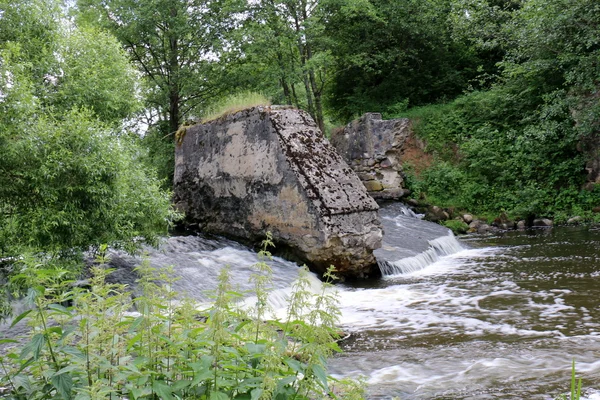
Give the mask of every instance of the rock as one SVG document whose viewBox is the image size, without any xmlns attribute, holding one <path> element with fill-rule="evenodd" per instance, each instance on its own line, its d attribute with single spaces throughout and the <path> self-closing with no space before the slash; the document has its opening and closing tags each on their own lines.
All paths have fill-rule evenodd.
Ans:
<svg viewBox="0 0 600 400">
<path fill-rule="evenodd" d="M 534 219 L 533 222 L 532 226 L 537 227 L 552 227 L 553 225 L 553 221 L 549 219 Z"/>
<path fill-rule="evenodd" d="M 367 191 L 372 192 L 379 191 L 383 190 L 383 186 L 381 182 L 376 180 L 370 180 L 368 181 L 363 181 L 363 184 L 367 190 Z"/>
<path fill-rule="evenodd" d="M 384 190 L 377 193 L 377 199 L 380 200 L 399 200 L 405 196 L 409 195 L 410 194 L 410 190 L 406 189 L 385 189 L 384 187 Z"/>
<path fill-rule="evenodd" d="M 470 224 L 473 220 L 473 216 L 470 214 L 464 214 L 462 217 L 465 223 Z"/>
<path fill-rule="evenodd" d="M 357 174 L 360 180 L 364 182 L 367 181 L 371 181 L 376 179 L 374 174 L 369 172 L 368 173 L 362 172 L 358 172 Z"/>
<path fill-rule="evenodd" d="M 477 229 L 477 233 L 488 233 L 491 229 L 490 225 L 486 224 L 480 224 Z"/>
<path fill-rule="evenodd" d="M 444 221 L 449 219 L 449 214 L 437 206 L 430 206 L 427 210 L 425 214 L 424 219 L 432 222 L 437 222 Z"/>
<path fill-rule="evenodd" d="M 567 220 L 567 224 L 572 225 L 576 225 L 582 222 L 583 220 L 584 219 L 580 216 L 575 216 Z"/>
<path fill-rule="evenodd" d="M 518 221 L 517 225 L 517 229 L 521 229 L 521 230 L 526 228 L 526 222 L 525 220 L 521 220 L 519 221 Z"/>
<path fill-rule="evenodd" d="M 385 158 L 384 160 L 380 162 L 380 167 L 383 168 L 389 168 L 393 165 L 389 158 Z"/>
<path fill-rule="evenodd" d="M 592 210 L 592 212 L 596 213 L 600 213 L 600 207 L 594 207 Z"/>
<path fill-rule="evenodd" d="M 478 220 L 475 220 L 470 223 L 469 224 L 469 228 L 472 229 L 476 230 L 482 225 L 482 221 Z"/>
<path fill-rule="evenodd" d="M 408 199 L 407 202 L 408 205 L 414 207 L 419 207 L 420 204 L 419 203 L 417 199 L 411 198 L 412 199 Z"/>
<path fill-rule="evenodd" d="M 361 172 L 371 172 L 370 176 L 359 175 L 371 195 L 376 199 L 390 199 L 390 193 L 400 193 L 400 190 L 404 190 L 404 181 L 402 171 L 402 154 L 408 139 L 412 134 L 410 120 L 406 119 L 382 120 L 380 113 L 367 113 L 359 119 L 352 122 L 341 129 L 332 131 L 331 143 L 350 166 L 357 171 L 360 165 Z M 381 191 L 378 185 L 368 186 L 364 181 L 379 180 L 382 187 L 389 192 Z"/>
<path fill-rule="evenodd" d="M 199 224 L 204 231 L 253 242 L 260 242 L 269 231 L 280 248 L 289 250 L 292 255 L 308 265 L 313 270 L 322 274 L 331 264 L 337 268 L 337 275 L 344 277 L 365 277 L 377 273 L 378 269 L 373 251 L 382 245 L 382 228 L 377 216 L 378 205 L 367 193 L 359 178 L 323 137 L 312 118 L 304 111 L 280 107 L 255 107 L 219 119 L 215 121 L 190 127 L 177 148 L 174 181 L 174 200 L 177 208 L 185 213 L 187 222 Z"/>
</svg>

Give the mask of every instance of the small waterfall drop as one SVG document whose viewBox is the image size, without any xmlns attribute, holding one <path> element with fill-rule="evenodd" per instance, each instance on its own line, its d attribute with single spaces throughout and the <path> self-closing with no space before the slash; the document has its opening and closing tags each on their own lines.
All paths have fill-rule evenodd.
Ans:
<svg viewBox="0 0 600 400">
<path fill-rule="evenodd" d="M 392 203 L 381 206 L 380 214 L 384 230 L 384 235 L 382 248 L 375 251 L 379 267 L 383 276 L 394 276 L 418 271 L 438 261 L 441 257 L 456 253 L 464 249 L 449 229 L 438 224 L 421 220 L 418 215 L 405 205 L 400 203 Z"/>
<path fill-rule="evenodd" d="M 378 264 L 383 276 L 391 276 L 411 273 L 422 269 L 438 261 L 440 257 L 454 254 L 464 249 L 452 233 L 448 235 L 429 241 L 430 248 L 423 252 L 415 256 L 394 261 L 378 260 Z"/>
</svg>

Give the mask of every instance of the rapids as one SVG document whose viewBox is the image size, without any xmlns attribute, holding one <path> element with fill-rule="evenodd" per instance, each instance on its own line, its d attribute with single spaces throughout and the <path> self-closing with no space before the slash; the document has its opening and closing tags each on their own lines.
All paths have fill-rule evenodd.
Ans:
<svg viewBox="0 0 600 400">
<path fill-rule="evenodd" d="M 383 247 L 375 252 L 384 278 L 376 280 L 337 285 L 342 311 L 341 326 L 352 336 L 343 343 L 343 353 L 332 358 L 329 369 L 336 377 L 365 375 L 371 399 L 551 399 L 568 390 L 571 359 L 575 359 L 589 400 L 600 400 L 600 374 L 600 229 L 587 227 L 543 229 L 483 236 L 475 235 L 456 238 L 444 227 L 421 220 L 399 203 L 382 206 L 381 213 L 385 234 Z M 148 248 L 147 259 L 156 268 L 171 267 L 179 279 L 173 289 L 202 302 L 209 301 L 220 270 L 229 265 L 233 287 L 240 292 L 252 289 L 248 277 L 259 258 L 255 252 L 229 240 L 196 236 L 177 236 L 166 239 L 158 250 Z M 269 301 L 274 309 L 284 309 L 291 284 L 298 275 L 297 264 L 275 257 L 269 263 L 274 272 L 273 290 Z M 111 255 L 111 264 L 117 268 L 111 279 L 136 287 L 134 267 L 142 259 L 117 252 Z M 1 337 L 16 334 L 5 323 L 0 329 Z M 321 283 L 312 275 L 312 285 L 317 290 Z"/>
</svg>

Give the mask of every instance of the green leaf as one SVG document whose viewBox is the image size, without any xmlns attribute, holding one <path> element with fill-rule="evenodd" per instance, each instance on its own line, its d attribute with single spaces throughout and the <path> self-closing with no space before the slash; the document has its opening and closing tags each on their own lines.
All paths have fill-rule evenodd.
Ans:
<svg viewBox="0 0 600 400">
<path fill-rule="evenodd" d="M 210 399 L 213 400 L 230 400 L 230 397 L 225 393 L 219 391 L 219 392 L 212 391 L 211 393 L 210 391 Z"/>
<path fill-rule="evenodd" d="M 172 386 L 172 390 L 175 391 L 173 392 L 181 390 L 189 386 L 190 386 L 191 382 L 190 380 L 178 380 L 180 381 L 176 381 Z"/>
<path fill-rule="evenodd" d="M 148 396 L 152 394 L 152 393 L 151 389 L 147 387 L 141 388 L 133 387 L 135 388 L 131 388 L 131 396 L 132 396 L 134 400 L 136 400 L 139 398 L 143 398 L 144 396 Z"/>
<path fill-rule="evenodd" d="M 21 358 L 23 359 L 27 357 L 31 353 L 33 356 L 33 360 L 38 360 L 40 352 L 45 342 L 45 337 L 43 333 L 39 333 L 34 335 L 29 343 L 24 346 L 21 352 Z"/>
<path fill-rule="evenodd" d="M 63 331 L 61 327 L 59 326 L 53 326 L 55 327 L 51 327 L 46 330 L 46 333 L 55 333 L 59 335 L 60 336 L 62 336 Z"/>
<path fill-rule="evenodd" d="M 20 388 L 22 388 L 29 392 L 31 389 L 31 383 L 29 379 L 29 376 L 18 374 L 12 378 L 14 383 L 15 387 Z"/>
<path fill-rule="evenodd" d="M 55 374 L 51 379 L 52 384 L 58 391 L 64 399 L 71 399 L 71 390 L 73 386 L 73 382 L 71 376 L 67 374 L 61 374 L 59 375 Z"/>
<path fill-rule="evenodd" d="M 74 365 L 70 365 L 61 369 L 54 374 L 56 376 L 69 372 L 75 371 L 80 367 L 76 364 L 72 364 Z"/>
<path fill-rule="evenodd" d="M 66 308 L 63 306 L 59 304 L 52 304 L 48 305 L 48 308 L 52 310 L 65 315 L 72 316 L 71 312 Z"/>
<path fill-rule="evenodd" d="M 305 371 L 306 365 L 294 359 L 290 358 L 286 358 L 284 361 L 286 364 L 296 372 L 300 373 L 304 373 Z"/>
<path fill-rule="evenodd" d="M 162 400 L 174 400 L 171 387 L 165 382 L 163 381 L 157 380 L 153 382 L 152 387 L 153 389 L 156 393 L 161 399 Z"/>
<path fill-rule="evenodd" d="M 251 391 L 251 400 L 256 400 L 260 399 L 261 396 L 263 392 L 263 389 L 259 388 L 257 388 Z"/>
<path fill-rule="evenodd" d="M 297 377 L 294 375 L 292 376 L 284 377 L 277 382 L 277 388 L 279 389 L 296 381 Z"/>
<path fill-rule="evenodd" d="M 141 324 L 144 320 L 145 318 L 144 316 L 140 316 L 136 318 L 131 325 L 130 329 L 129 327 L 129 332 L 130 334 L 136 330 Z"/>
<path fill-rule="evenodd" d="M 11 328 L 13 327 L 30 313 L 34 310 L 32 310 L 31 309 L 22 313 L 14 319 L 10 326 Z"/>
<path fill-rule="evenodd" d="M 315 364 L 316 365 L 312 365 L 311 369 L 314 374 L 317 378 L 321 385 L 324 389 L 329 390 L 328 387 L 327 375 L 321 365 Z"/>
<path fill-rule="evenodd" d="M 0 342 L 0 344 L 13 343 L 18 343 L 18 341 L 13 339 L 1 339 Z"/>
</svg>

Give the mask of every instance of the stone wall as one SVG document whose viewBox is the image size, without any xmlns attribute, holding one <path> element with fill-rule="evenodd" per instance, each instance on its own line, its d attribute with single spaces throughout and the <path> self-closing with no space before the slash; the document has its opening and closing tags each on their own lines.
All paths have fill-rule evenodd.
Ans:
<svg viewBox="0 0 600 400">
<path fill-rule="evenodd" d="M 187 128 L 176 149 L 176 160 L 174 182 L 174 198 L 177 207 L 185 213 L 188 223 L 198 223 L 203 231 L 256 242 L 264 239 L 267 231 L 271 232 L 279 246 L 289 248 L 294 256 L 307 263 L 311 269 L 321 273 L 332 264 L 337 267 L 339 275 L 347 277 L 364 277 L 378 273 L 373 250 L 381 246 L 382 232 L 377 213 L 378 206 L 367 193 L 357 176 L 323 137 L 312 118 L 304 111 L 276 106 L 253 108 L 224 117 L 216 121 Z"/>
<path fill-rule="evenodd" d="M 410 192 L 404 188 L 404 182 L 401 163 L 405 149 L 410 141 L 414 142 L 411 131 L 411 124 L 409 119 L 382 120 L 380 113 L 367 113 L 359 119 L 352 122 L 343 128 L 332 132 L 331 142 L 340 154 L 358 175 L 371 196 L 376 199 L 400 199 Z"/>
</svg>

